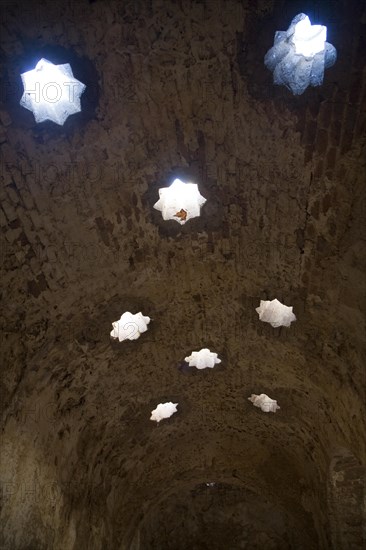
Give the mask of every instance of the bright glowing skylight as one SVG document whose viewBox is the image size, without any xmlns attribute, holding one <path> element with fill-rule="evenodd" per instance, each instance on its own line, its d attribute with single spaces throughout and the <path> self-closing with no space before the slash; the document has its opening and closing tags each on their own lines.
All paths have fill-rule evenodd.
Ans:
<svg viewBox="0 0 366 550">
<path fill-rule="evenodd" d="M 83 83 L 74 78 L 71 66 L 67 64 L 55 65 L 49 61 L 42 58 L 33 70 L 21 74 L 24 90 L 24 92 L 20 101 L 20 105 L 33 112 L 36 122 L 39 123 L 49 119 L 59 125 L 63 125 L 68 116 L 81 111 L 80 98 L 86 87 Z"/>
<path fill-rule="evenodd" d="M 330 43 L 326 42 L 327 28 L 321 25 L 312 25 L 307 15 L 301 13 L 293 19 L 287 31 L 276 31 L 274 39 L 274 45 L 265 56 L 264 61 L 267 68 L 273 72 L 273 79 L 275 84 L 284 85 L 291 90 L 293 94 L 298 95 L 302 94 L 308 86 L 320 86 L 323 82 L 325 69 L 330 67 L 335 63 L 337 55 L 336 50 Z"/>
<path fill-rule="evenodd" d="M 260 305 L 256 310 L 259 316 L 259 319 L 264 322 L 270 323 L 272 327 L 276 328 L 282 326 L 289 327 L 293 321 L 296 321 L 296 317 L 293 313 L 293 307 L 284 305 L 276 299 L 271 301 L 267 301 L 261 300 Z"/>
<path fill-rule="evenodd" d="M 277 401 L 272 399 L 268 396 L 265 394 L 255 395 L 257 394 L 253 394 L 247 399 L 252 402 L 255 407 L 259 407 L 264 412 L 271 412 L 275 413 L 275 411 L 281 408 L 277 405 Z"/>
<path fill-rule="evenodd" d="M 189 363 L 189 366 L 194 366 L 198 369 L 213 368 L 217 364 L 221 363 L 221 361 L 218 357 L 217 353 L 211 352 L 208 348 L 204 348 L 197 352 L 194 350 L 190 356 L 185 358 L 185 361 Z"/>
<path fill-rule="evenodd" d="M 163 219 L 168 220 L 172 219 L 175 220 L 182 225 L 186 223 L 189 219 L 200 216 L 200 210 L 206 200 L 199 192 L 197 184 L 189 183 L 185 183 L 178 179 L 175 179 L 169 188 L 159 188 L 159 200 L 154 204 L 154 208 L 162 212 Z"/>
<path fill-rule="evenodd" d="M 296 54 L 301 54 L 307 57 L 312 57 L 316 54 L 324 51 L 327 32 L 326 26 L 318 25 L 312 25 L 307 15 L 306 17 L 295 24 L 295 31 L 293 36 L 293 40 L 295 47 Z"/>
<path fill-rule="evenodd" d="M 171 417 L 173 414 L 177 412 L 177 409 L 178 403 L 166 402 L 165 404 L 161 403 L 157 405 L 156 409 L 153 410 L 151 415 L 150 420 L 155 421 L 158 423 L 163 419 Z"/>
<path fill-rule="evenodd" d="M 125 340 L 135 340 L 139 338 L 143 332 L 147 331 L 148 329 L 147 325 L 150 323 L 150 318 L 146 316 L 143 316 L 141 312 L 136 314 L 132 314 L 129 312 L 125 312 L 118 321 L 112 323 L 113 329 L 110 334 L 113 339 L 118 339 L 120 343 Z"/>
</svg>

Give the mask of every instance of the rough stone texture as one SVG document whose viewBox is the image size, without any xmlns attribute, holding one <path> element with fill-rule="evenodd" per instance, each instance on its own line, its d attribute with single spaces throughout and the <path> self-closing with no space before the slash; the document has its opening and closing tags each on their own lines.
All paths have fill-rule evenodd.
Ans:
<svg viewBox="0 0 366 550">
<path fill-rule="evenodd" d="M 341 448 L 335 455 L 331 463 L 329 481 L 329 506 L 332 530 L 332 539 L 333 547 L 340 550 L 358 548 L 360 540 L 365 540 L 366 528 L 365 520 L 366 506 L 365 493 L 366 471 L 349 451 Z"/>
<path fill-rule="evenodd" d="M 2 549 L 45 549 L 252 548 L 357 549 L 365 546 L 363 497 L 366 458 L 365 369 L 365 55 L 366 5 L 358 0 L 329 0 L 314 7 L 314 2 L 153 0 L 133 1 L 23 2 L 4 2 L 0 144 L 1 148 L 2 352 Z M 339 51 L 336 65 L 326 71 L 324 85 L 295 98 L 284 88 L 275 88 L 262 60 L 276 32 L 301 11 L 329 26 L 328 39 Z M 19 106 L 21 73 L 45 50 L 56 61 L 71 62 L 75 77 L 89 86 L 82 99 L 83 112 L 70 118 L 62 128 L 49 123 L 35 126 L 32 114 Z M 173 221 L 165 223 L 153 208 L 160 187 L 181 176 L 196 181 L 207 202 L 201 216 L 182 227 Z M 123 311 L 142 312 L 154 319 L 139 340 L 118 345 L 109 339 L 111 324 Z M 255 309 L 263 300 L 276 298 L 293 307 L 298 320 L 288 329 L 274 329 L 259 321 Z M 205 346 L 218 353 L 223 362 L 210 372 L 187 369 L 182 361 L 191 351 Z M 281 408 L 275 415 L 262 414 L 246 400 L 249 395 L 264 392 L 277 400 Z M 158 426 L 148 420 L 152 409 L 163 401 L 179 402 L 178 413 Z M 344 489 L 334 481 L 339 449 L 345 449 L 349 462 L 339 470 L 352 472 Z"/>
</svg>

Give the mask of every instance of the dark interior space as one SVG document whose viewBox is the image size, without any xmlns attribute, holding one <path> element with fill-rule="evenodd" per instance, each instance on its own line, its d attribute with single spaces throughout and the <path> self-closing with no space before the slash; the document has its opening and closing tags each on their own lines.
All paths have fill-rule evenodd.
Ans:
<svg viewBox="0 0 366 550">
<path fill-rule="evenodd" d="M 1 354 L 1 548 L 5 550 L 360 550 L 366 548 L 366 369 L 365 322 L 366 300 L 366 2 L 361 0 L 43 0 L 2 0 L 0 141 L 1 157 Z M 273 75 L 263 62 L 277 31 L 286 31 L 295 15 L 304 12 L 314 24 L 327 25 L 327 40 L 338 50 L 335 64 L 324 71 L 324 83 L 297 95 L 273 82 Z M 81 97 L 81 110 L 59 125 L 49 120 L 36 124 L 33 113 L 19 104 L 24 89 L 20 75 L 33 69 L 41 57 L 55 64 L 70 64 L 75 78 L 87 86 Z M 154 208 L 160 190 L 177 178 L 196 183 L 206 201 L 199 216 L 182 225 Z M 139 339 L 121 342 L 111 339 L 112 324 L 125 312 L 141 312 L 152 320 Z M 258 319 L 259 301 L 276 299 L 292 308 L 297 320 L 289 327 L 275 327 Z M 186 357 L 203 347 L 217 353 L 222 363 L 201 370 L 187 366 Z M 264 393 L 279 402 L 277 413 L 265 413 L 247 400 L 251 395 Z M 152 409 L 164 402 L 178 403 L 177 413 L 156 424 L 150 420 Z"/>
</svg>

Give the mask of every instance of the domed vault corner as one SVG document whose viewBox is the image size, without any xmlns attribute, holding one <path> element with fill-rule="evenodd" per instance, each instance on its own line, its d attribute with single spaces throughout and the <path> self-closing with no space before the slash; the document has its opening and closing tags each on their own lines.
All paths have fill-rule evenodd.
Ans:
<svg viewBox="0 0 366 550">
<path fill-rule="evenodd" d="M 172 549 L 360 549 L 364 547 L 366 438 L 364 343 L 365 295 L 365 36 L 366 14 L 364 2 L 340 0 L 325 3 L 275 1 L 140 1 L 13 2 L 4 7 L 1 74 L 5 86 L 0 110 L 1 186 L 2 314 L 2 355 L 1 544 L 3 549 Z M 312 22 L 328 25 L 328 38 L 338 51 L 337 63 L 325 72 L 324 84 L 295 97 L 285 87 L 275 86 L 263 62 L 276 30 L 287 29 L 294 15 L 307 12 Z M 71 63 L 75 77 L 87 85 L 88 94 L 81 96 L 81 112 L 70 116 L 62 127 L 49 122 L 36 125 L 32 113 L 18 105 L 22 92 L 20 75 L 31 56 L 47 51 L 57 63 Z M 177 178 L 195 182 L 206 201 L 199 216 L 182 225 L 154 210 L 159 190 Z M 151 317 L 148 329 L 135 341 L 112 341 L 112 323 L 127 311 Z M 277 299 L 293 309 L 297 319 L 290 327 L 274 328 L 258 319 L 259 301 Z M 183 358 L 205 347 L 218 354 L 221 363 L 204 370 L 188 367 Z M 247 400 L 253 394 L 264 393 L 277 400 L 280 410 L 266 414 Z M 177 414 L 156 424 L 150 420 L 151 411 L 164 402 L 178 403 Z"/>
</svg>

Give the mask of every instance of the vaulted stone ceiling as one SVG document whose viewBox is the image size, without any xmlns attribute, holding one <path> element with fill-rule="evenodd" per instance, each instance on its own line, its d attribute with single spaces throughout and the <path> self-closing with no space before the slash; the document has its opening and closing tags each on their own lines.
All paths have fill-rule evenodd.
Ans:
<svg viewBox="0 0 366 550">
<path fill-rule="evenodd" d="M 1 136 L 2 174 L 1 201 L 3 305 L 2 447 L 3 549 L 235 549 L 239 548 L 354 549 L 362 547 L 364 468 L 366 461 L 364 320 L 365 308 L 365 2 L 354 0 L 304 1 L 170 0 L 67 2 L 5 2 L 3 22 Z M 263 66 L 263 56 L 272 45 L 275 31 L 287 29 L 292 18 L 301 11 L 328 27 L 328 39 L 339 51 L 336 65 L 326 71 L 324 85 L 295 98 L 287 89 L 273 86 L 271 73 Z M 22 88 L 19 74 L 32 68 L 41 56 L 55 63 L 71 63 L 75 77 L 87 85 L 80 114 L 72 115 L 62 127 L 47 122 L 36 126 L 32 113 L 18 106 Z M 169 185 L 176 176 L 195 181 L 207 202 L 200 217 L 181 226 L 153 209 L 160 187 Z M 151 316 L 150 328 L 138 341 L 117 344 L 109 339 L 111 324 L 126 310 Z M 259 321 L 255 310 L 261 299 L 275 298 L 293 307 L 298 320 L 289 328 L 276 329 Z M 203 346 L 218 353 L 223 362 L 208 372 L 187 368 L 183 358 Z M 164 400 L 179 403 L 177 415 L 156 425 L 149 420 L 152 408 Z M 268 415 L 253 407 L 246 397 L 263 392 L 278 400 L 281 410 Z"/>
</svg>

